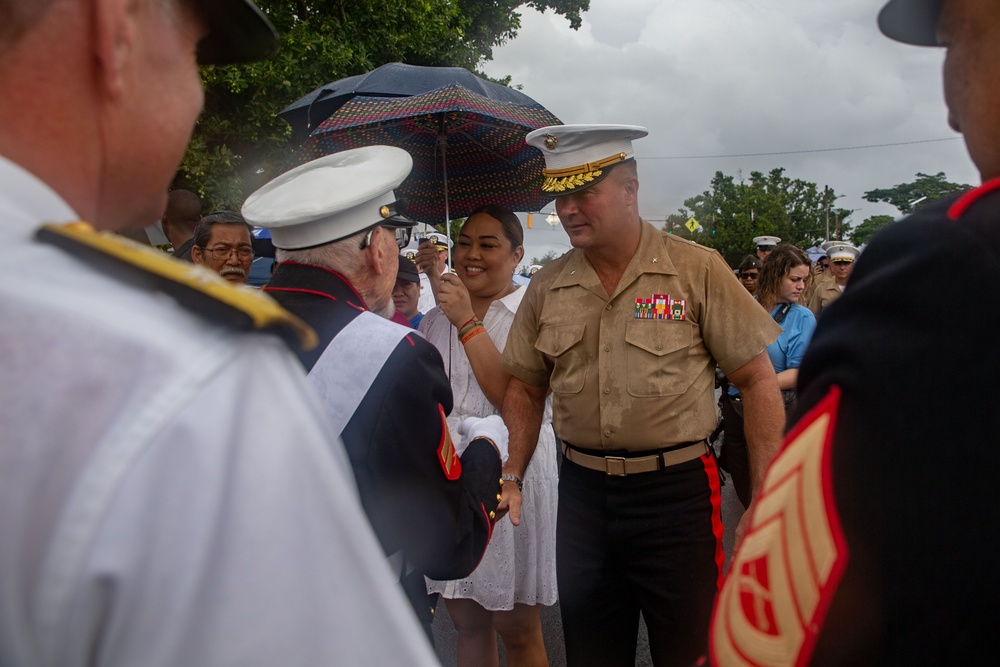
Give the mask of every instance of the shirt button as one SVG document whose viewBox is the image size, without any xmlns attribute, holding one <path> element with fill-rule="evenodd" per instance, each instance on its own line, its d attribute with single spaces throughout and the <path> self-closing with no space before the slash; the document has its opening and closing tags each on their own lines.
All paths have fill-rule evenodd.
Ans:
<svg viewBox="0 0 1000 667">
<path fill-rule="evenodd" d="M 658 343 L 656 346 L 657 351 L 662 349 L 662 344 Z"/>
<path fill-rule="evenodd" d="M 606 310 L 611 310 L 612 308 L 612 304 L 609 303 L 607 306 Z"/>
<path fill-rule="evenodd" d="M 609 429 L 607 429 L 604 431 L 604 435 L 608 437 L 612 436 L 611 435 L 611 430 Z"/>
<path fill-rule="evenodd" d="M 609 344 L 606 344 L 604 347 L 604 351 L 609 353 L 611 348 Z"/>
<path fill-rule="evenodd" d="M 603 390 L 604 395 L 605 394 L 609 394 L 611 390 L 610 389 L 609 387 L 605 387 Z"/>
</svg>

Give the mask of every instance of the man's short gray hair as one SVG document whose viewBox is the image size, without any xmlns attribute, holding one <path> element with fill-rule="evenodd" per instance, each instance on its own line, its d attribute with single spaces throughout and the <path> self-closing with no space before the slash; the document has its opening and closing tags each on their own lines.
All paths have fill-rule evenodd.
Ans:
<svg viewBox="0 0 1000 667">
<path fill-rule="evenodd" d="M 292 250 L 276 249 L 276 259 L 279 263 L 287 261 L 292 261 L 320 266 L 333 270 L 346 277 L 354 276 L 364 269 L 363 250 L 359 247 L 369 231 L 366 230 L 352 236 L 334 242 L 311 248 Z"/>
</svg>

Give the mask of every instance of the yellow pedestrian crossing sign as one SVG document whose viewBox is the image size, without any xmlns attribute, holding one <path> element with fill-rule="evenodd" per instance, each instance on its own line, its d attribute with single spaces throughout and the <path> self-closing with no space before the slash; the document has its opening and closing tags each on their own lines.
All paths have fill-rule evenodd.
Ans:
<svg viewBox="0 0 1000 667">
<path fill-rule="evenodd" d="M 701 224 L 693 217 L 691 217 L 685 222 L 685 227 L 691 232 L 695 232 Z"/>
</svg>

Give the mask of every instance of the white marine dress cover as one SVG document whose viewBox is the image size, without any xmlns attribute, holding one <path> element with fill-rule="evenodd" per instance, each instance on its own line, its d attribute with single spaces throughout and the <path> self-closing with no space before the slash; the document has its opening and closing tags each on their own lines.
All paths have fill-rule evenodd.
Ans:
<svg viewBox="0 0 1000 667">
<path fill-rule="evenodd" d="M 439 593 L 447 599 L 472 599 L 490 611 L 512 610 L 515 603 L 551 605 L 557 601 L 555 546 L 558 486 L 558 465 L 550 397 L 546 403 L 538 444 L 523 479 L 523 500 L 521 525 L 514 528 L 507 515 L 497 522 L 484 557 L 476 570 L 465 579 L 448 581 L 427 580 L 429 593 Z M 463 418 L 470 416 L 483 417 L 500 413 L 485 396 L 478 384 L 455 328 L 440 309 L 435 307 L 420 321 L 420 331 L 440 351 L 450 375 L 455 404 L 447 422 L 454 435 Z M 522 286 L 509 295 L 492 303 L 483 322 L 487 333 L 502 353 L 517 309 L 525 292 Z"/>
</svg>

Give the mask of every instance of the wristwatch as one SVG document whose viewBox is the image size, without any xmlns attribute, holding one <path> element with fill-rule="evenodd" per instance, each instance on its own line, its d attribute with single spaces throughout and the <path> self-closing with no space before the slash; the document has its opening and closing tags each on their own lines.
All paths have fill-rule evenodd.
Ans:
<svg viewBox="0 0 1000 667">
<path fill-rule="evenodd" d="M 514 482 L 518 487 L 519 491 L 523 492 L 523 482 L 520 477 L 513 474 L 507 473 L 501 474 L 501 480 L 508 482 Z"/>
</svg>

